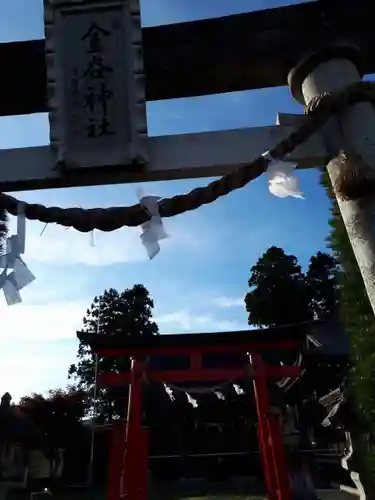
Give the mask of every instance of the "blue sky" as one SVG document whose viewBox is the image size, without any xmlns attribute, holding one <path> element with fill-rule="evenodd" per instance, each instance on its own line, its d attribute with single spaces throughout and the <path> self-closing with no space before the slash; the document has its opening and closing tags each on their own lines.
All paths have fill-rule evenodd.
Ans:
<svg viewBox="0 0 375 500">
<path fill-rule="evenodd" d="M 77 345 L 74 332 L 82 326 L 82 318 L 93 297 L 109 287 L 123 289 L 141 282 L 148 287 L 155 300 L 155 316 L 163 333 L 231 330 L 247 328 L 246 315 L 243 304 L 250 268 L 269 246 L 277 245 L 296 255 L 305 267 L 311 254 L 325 248 L 325 239 L 328 233 L 328 201 L 318 182 L 318 173 L 314 171 L 299 172 L 301 188 L 306 196 L 305 200 L 288 199 L 280 200 L 270 195 L 265 178 L 260 178 L 247 187 L 195 212 L 166 220 L 165 225 L 172 238 L 162 242 L 162 252 L 150 263 L 140 242 L 138 229 L 126 229 L 110 234 L 94 233 L 95 247 L 91 247 L 90 236 L 50 225 L 40 237 L 43 225 L 28 221 L 25 261 L 38 279 L 23 291 L 23 304 L 7 308 L 2 295 L 0 299 L 1 325 L 0 392 L 10 391 L 16 399 L 24 394 L 66 386 L 68 365 L 74 361 Z M 148 104 L 149 135 L 164 135 L 275 124 L 276 112 L 302 112 L 301 108 L 294 102 L 287 88 L 272 89 L 152 103 Z M 142 0 L 143 23 L 148 26 L 225 15 L 291 3 L 272 0 Z M 91 188 L 77 188 L 16 193 L 21 199 L 51 205 L 90 207 L 133 204 L 136 200 L 136 186 L 121 185 Z M 0 41 L 23 40 L 43 37 L 42 0 L 13 0 L 0 6 Z M 29 116 L 0 118 L 0 149 L 49 144 L 48 115 Z M 189 191 L 193 187 L 207 183 L 208 179 L 147 184 L 143 187 L 146 192 L 166 196 Z M 12 377 L 6 374 L 10 367 L 14 369 Z"/>
</svg>

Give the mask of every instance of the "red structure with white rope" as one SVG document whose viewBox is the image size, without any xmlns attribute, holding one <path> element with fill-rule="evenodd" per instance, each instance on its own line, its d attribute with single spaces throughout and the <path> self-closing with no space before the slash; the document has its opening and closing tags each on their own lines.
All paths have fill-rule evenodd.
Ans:
<svg viewBox="0 0 375 500">
<path fill-rule="evenodd" d="M 300 376 L 301 370 L 300 366 L 269 365 L 263 360 L 262 352 L 273 350 L 282 351 L 293 349 L 300 350 L 305 336 L 303 327 L 296 325 L 288 328 L 214 334 L 163 335 L 148 339 L 132 339 L 128 337 L 111 338 L 80 332 L 77 336 L 88 345 L 101 357 L 111 357 L 130 356 L 132 360 L 130 372 L 124 373 L 103 373 L 99 375 L 99 384 L 104 387 L 130 384 L 127 424 L 119 423 L 114 426 L 109 461 L 108 500 L 128 499 L 133 500 L 147 500 L 148 466 L 148 432 L 142 425 L 143 417 L 141 388 L 143 379 L 179 383 L 188 381 L 211 382 L 221 382 L 225 380 L 245 380 L 252 377 L 258 418 L 258 436 L 269 500 L 291 500 L 291 494 L 288 473 L 284 451 L 283 434 L 279 418 L 272 410 L 268 388 L 268 380 Z M 205 368 L 203 361 L 204 355 L 228 353 L 246 354 L 244 366 L 236 368 Z M 190 368 L 175 370 L 152 370 L 149 366 L 148 360 L 156 356 L 175 356 L 184 355 L 190 357 Z"/>
</svg>

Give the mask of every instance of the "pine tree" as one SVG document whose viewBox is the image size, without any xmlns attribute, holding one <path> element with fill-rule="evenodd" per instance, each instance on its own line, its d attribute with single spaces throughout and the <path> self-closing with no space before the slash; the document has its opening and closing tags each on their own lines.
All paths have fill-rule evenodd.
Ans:
<svg viewBox="0 0 375 500">
<path fill-rule="evenodd" d="M 339 270 L 338 264 L 335 258 L 331 255 L 319 251 L 316 255 L 311 257 L 308 269 L 306 275 L 306 280 L 310 290 L 310 307 L 313 311 L 314 317 L 322 319 L 335 313 L 337 309 L 340 286 L 337 279 Z"/>
<path fill-rule="evenodd" d="M 142 336 L 146 337 L 158 334 L 158 326 L 152 320 L 153 301 L 147 289 L 142 285 L 135 285 L 134 287 L 121 293 L 114 289 L 105 290 L 101 296 L 95 297 L 83 320 L 84 331 L 104 335 Z M 77 388 L 90 392 L 92 398 L 94 393 L 96 366 L 96 356 L 92 354 L 90 347 L 81 341 L 78 350 L 78 362 L 69 367 L 69 377 Z M 126 408 L 126 399 L 128 388 L 119 389 L 105 389 L 97 391 L 97 417 L 99 422 L 110 422 L 114 417 L 123 416 Z M 98 371 L 114 372 L 127 371 L 130 367 L 130 359 L 125 357 L 113 358 L 104 358 L 98 357 Z"/>
<path fill-rule="evenodd" d="M 334 312 L 337 300 L 337 284 L 336 280 L 337 264 L 333 257 L 325 253 L 319 252 L 310 259 L 309 267 L 306 274 L 302 270 L 295 256 L 286 254 L 282 248 L 270 247 L 251 269 L 251 275 L 248 283 L 251 290 L 245 297 L 246 308 L 249 314 L 248 320 L 249 324 L 260 326 L 279 326 L 309 321 L 317 317 L 323 317 Z"/>
</svg>

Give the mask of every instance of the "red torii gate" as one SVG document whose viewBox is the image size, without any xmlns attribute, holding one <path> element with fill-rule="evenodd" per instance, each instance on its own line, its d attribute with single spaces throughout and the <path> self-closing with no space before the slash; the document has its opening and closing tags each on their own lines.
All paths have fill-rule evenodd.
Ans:
<svg viewBox="0 0 375 500">
<path fill-rule="evenodd" d="M 296 366 L 268 366 L 263 359 L 262 352 L 272 350 L 279 350 L 301 349 L 306 335 L 306 325 L 293 325 L 286 327 L 236 332 L 195 334 L 161 335 L 145 339 L 117 335 L 111 337 L 84 332 L 77 332 L 78 339 L 90 345 L 92 351 L 103 357 L 115 357 L 128 356 L 132 359 L 130 372 L 99 374 L 98 383 L 102 387 L 130 385 L 127 422 L 114 425 L 109 457 L 107 500 L 119 500 L 123 498 L 131 500 L 147 500 L 148 466 L 148 439 L 147 430 L 142 427 L 142 408 L 141 385 L 144 376 L 157 381 L 166 382 L 216 382 L 226 380 L 245 380 L 252 376 L 258 419 L 258 436 L 269 500 L 292 500 L 284 451 L 282 430 L 277 415 L 272 412 L 268 393 L 267 380 L 271 378 L 298 377 L 301 373 L 301 368 Z M 216 353 L 247 353 L 246 363 L 240 368 L 203 368 L 203 355 Z M 157 371 L 150 369 L 146 360 L 150 356 L 173 356 L 185 355 L 190 357 L 190 367 L 186 369 Z"/>
</svg>

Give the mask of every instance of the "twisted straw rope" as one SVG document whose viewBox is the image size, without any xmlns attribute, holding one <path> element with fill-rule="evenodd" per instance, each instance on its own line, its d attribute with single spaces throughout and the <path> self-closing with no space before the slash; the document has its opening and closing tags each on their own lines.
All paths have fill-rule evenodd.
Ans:
<svg viewBox="0 0 375 500">
<path fill-rule="evenodd" d="M 350 105 L 363 101 L 375 102 L 375 85 L 370 82 L 358 82 L 337 93 L 323 93 L 313 98 L 305 109 L 305 113 L 309 115 L 308 120 L 270 151 L 268 157 L 260 156 L 249 164 L 225 175 L 221 178 L 210 183 L 206 186 L 197 188 L 188 193 L 161 200 L 159 206 L 161 217 L 170 217 L 194 210 L 205 204 L 211 203 L 235 190 L 240 189 L 265 172 L 270 161 L 270 157 L 276 160 L 282 160 L 298 146 L 321 128 L 333 114 L 338 114 Z M 67 227 L 72 227 L 81 232 L 89 232 L 95 229 L 110 232 L 125 226 L 133 227 L 141 225 L 149 219 L 149 215 L 140 204 L 126 207 L 97 208 L 91 209 L 48 207 L 37 204 L 24 203 L 11 196 L 0 192 L 0 207 L 13 215 L 17 215 L 19 211 L 19 205 L 22 204 L 25 215 L 29 220 L 38 220 L 44 224 L 55 223 Z"/>
<path fill-rule="evenodd" d="M 181 387 L 177 385 L 173 384 L 169 382 L 164 384 L 169 388 L 180 393 L 184 393 L 195 396 L 204 395 L 213 393 L 218 392 L 223 389 L 228 387 L 236 382 L 235 380 L 230 380 L 213 386 L 205 387 Z"/>
</svg>

